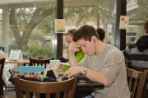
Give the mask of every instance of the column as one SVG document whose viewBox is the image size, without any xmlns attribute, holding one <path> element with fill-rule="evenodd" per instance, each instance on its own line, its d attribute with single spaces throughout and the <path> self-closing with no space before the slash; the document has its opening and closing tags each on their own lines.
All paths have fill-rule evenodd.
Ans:
<svg viewBox="0 0 148 98">
<path fill-rule="evenodd" d="M 5 49 L 5 52 L 8 53 L 8 40 L 9 26 L 9 10 L 10 9 L 6 8 L 4 10 L 3 8 L 2 15 L 2 44 Z"/>
</svg>

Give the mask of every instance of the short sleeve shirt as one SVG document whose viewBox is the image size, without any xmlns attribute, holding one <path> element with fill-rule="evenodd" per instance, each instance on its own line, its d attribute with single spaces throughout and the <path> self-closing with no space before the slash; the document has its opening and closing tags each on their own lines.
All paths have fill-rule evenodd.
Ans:
<svg viewBox="0 0 148 98">
<path fill-rule="evenodd" d="M 97 71 L 101 72 L 106 75 L 110 86 L 106 87 L 105 88 L 101 90 L 97 90 L 97 93 L 95 93 L 96 98 L 130 98 L 130 94 L 127 82 L 127 76 L 125 64 L 124 57 L 121 51 L 115 47 L 114 47 L 110 45 L 106 45 L 105 49 L 102 52 L 95 55 L 91 56 L 86 55 L 85 58 L 82 63 L 82 66 L 84 66 L 94 70 Z"/>
</svg>

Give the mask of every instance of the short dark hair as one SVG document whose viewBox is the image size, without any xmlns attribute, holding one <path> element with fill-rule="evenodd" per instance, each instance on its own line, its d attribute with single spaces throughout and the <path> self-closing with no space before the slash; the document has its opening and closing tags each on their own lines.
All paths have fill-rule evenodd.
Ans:
<svg viewBox="0 0 148 98">
<path fill-rule="evenodd" d="M 145 33 L 148 33 L 148 20 L 144 23 L 144 27 Z"/>
<path fill-rule="evenodd" d="M 97 31 L 98 35 L 100 40 L 103 41 L 105 37 L 105 33 L 104 29 L 100 28 L 98 28 Z"/>
<path fill-rule="evenodd" d="M 97 39 L 98 37 L 97 33 L 95 29 L 95 28 L 89 25 L 85 25 L 81 27 L 74 33 L 73 37 L 73 41 L 76 42 L 81 39 L 88 40 L 90 41 L 92 37 L 92 36 L 96 36 Z"/>
</svg>

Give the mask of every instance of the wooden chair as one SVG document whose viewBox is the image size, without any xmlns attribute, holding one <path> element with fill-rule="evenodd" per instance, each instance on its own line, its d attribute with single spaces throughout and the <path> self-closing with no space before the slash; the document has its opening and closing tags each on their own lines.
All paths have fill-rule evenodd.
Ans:
<svg viewBox="0 0 148 98">
<path fill-rule="evenodd" d="M 148 71 L 147 70 L 143 71 L 138 71 L 133 69 L 127 68 L 127 72 L 128 80 L 129 87 L 131 94 L 131 98 L 142 98 L 142 94 L 143 92 L 144 86 L 146 79 Z"/>
<path fill-rule="evenodd" d="M 18 78 L 14 78 L 16 93 L 17 98 L 25 98 L 23 97 L 28 98 L 45 98 L 43 97 L 48 98 L 73 98 L 75 89 L 76 82 L 76 78 L 71 79 L 60 82 L 37 82 L 25 80 Z"/>
<path fill-rule="evenodd" d="M 51 63 L 50 62 L 50 59 L 49 58 L 45 59 L 42 59 L 30 58 L 30 66 L 44 66 L 46 69 L 47 64 Z"/>
<path fill-rule="evenodd" d="M 4 82 L 2 77 L 3 75 L 3 71 L 5 60 L 5 58 L 1 58 L 3 59 L 0 59 L 0 95 L 3 95 L 3 84 Z"/>
</svg>

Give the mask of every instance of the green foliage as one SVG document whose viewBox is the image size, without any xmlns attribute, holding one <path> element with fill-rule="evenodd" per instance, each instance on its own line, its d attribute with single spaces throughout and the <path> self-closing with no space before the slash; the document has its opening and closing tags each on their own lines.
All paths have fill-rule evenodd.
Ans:
<svg viewBox="0 0 148 98">
<path fill-rule="evenodd" d="M 127 13 L 131 20 L 132 19 L 141 19 L 145 21 L 146 20 L 147 20 L 148 15 L 147 11 L 148 9 L 148 5 L 147 7 L 148 3 L 147 0 L 137 0 L 138 8 L 132 10 L 128 12 Z"/>
<path fill-rule="evenodd" d="M 38 58 L 43 57 L 44 58 L 51 57 L 51 51 L 52 53 L 50 45 L 48 44 L 43 47 L 37 44 L 33 44 L 33 45 L 29 47 L 27 53 L 29 57 L 27 58 L 31 57 L 34 58 Z"/>
<path fill-rule="evenodd" d="M 44 32 L 46 33 L 50 33 L 54 32 L 54 24 L 55 14 L 53 13 L 51 14 L 47 17 L 39 24 L 38 29 L 40 29 Z"/>
<path fill-rule="evenodd" d="M 112 15 L 112 11 L 113 7 L 112 9 L 113 5 L 112 4 L 108 5 L 104 4 L 100 4 L 96 5 L 92 5 L 94 6 L 90 5 L 84 6 L 68 7 L 64 9 L 66 10 L 64 14 L 65 15 L 65 19 L 72 18 L 76 17 L 75 18 L 76 24 L 77 26 L 85 23 L 88 21 L 93 21 L 90 19 L 95 18 L 97 18 L 95 19 L 100 21 L 101 19 L 103 22 L 103 23 L 107 21 L 108 22 L 112 22 L 112 17 L 111 19 Z"/>
<path fill-rule="evenodd" d="M 44 37 L 45 33 L 50 33 L 54 32 L 54 22 L 56 9 L 52 6 L 48 6 L 50 7 L 45 7 L 33 8 L 35 7 L 29 8 L 25 8 L 11 9 L 10 12 L 10 23 L 12 31 L 14 34 L 15 41 L 12 46 L 13 46 L 13 49 L 18 48 L 22 49 L 22 50 L 27 57 L 38 57 L 42 56 L 43 57 L 47 57 L 55 55 L 52 49 L 53 48 L 51 43 L 43 43 L 45 42 L 45 38 Z M 88 6 L 83 6 L 67 7 L 66 6 L 64 16 L 65 14 L 65 19 L 70 19 L 74 17 L 75 17 L 74 20 L 77 26 L 84 24 L 88 21 L 92 21 L 92 17 L 98 20 L 104 20 L 103 23 L 105 23 L 105 18 L 109 19 L 106 21 L 108 22 L 112 19 L 110 19 L 112 11 L 109 5 L 102 5 L 107 3 L 103 2 L 103 4 L 100 4 L 101 2 L 97 5 L 93 6 L 92 5 Z"/>
</svg>

